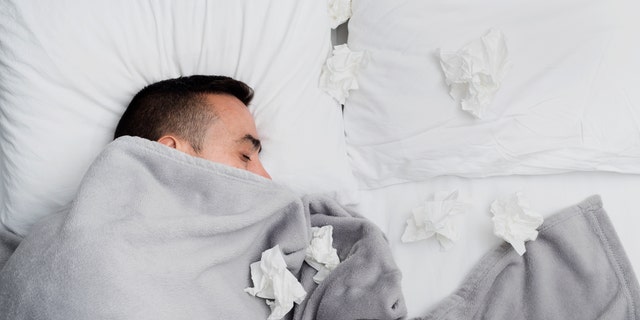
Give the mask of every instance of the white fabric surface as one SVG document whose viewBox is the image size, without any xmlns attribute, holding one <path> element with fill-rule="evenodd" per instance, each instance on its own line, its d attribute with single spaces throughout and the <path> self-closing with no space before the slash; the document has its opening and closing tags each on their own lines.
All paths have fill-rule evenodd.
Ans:
<svg viewBox="0 0 640 320">
<path fill-rule="evenodd" d="M 163 79 L 192 74 L 216 74 L 232 76 L 253 86 L 257 94 L 251 106 L 263 144 L 262 162 L 274 179 L 304 193 L 331 192 L 356 186 L 347 162 L 340 106 L 317 87 L 320 70 L 331 50 L 329 20 L 326 2 L 311 0 L 259 1 L 150 1 L 105 0 L 95 1 L 67 0 L 57 1 L 9 0 L 0 2 L 0 199 L 0 221 L 16 233 L 25 234 L 36 219 L 61 209 L 72 197 L 87 167 L 98 153 L 112 138 L 113 131 L 125 107 L 136 92 L 146 85 Z"/>
<path fill-rule="evenodd" d="M 350 160 L 362 187 L 371 188 L 447 174 L 471 177 L 517 174 L 541 174 L 597 170 L 640 173 L 640 94 L 638 90 L 640 70 L 640 38 L 640 20 L 631 12 L 639 12 L 640 2 L 632 0 L 551 0 L 527 2 L 496 0 L 473 2 L 459 0 L 409 1 L 353 0 L 353 16 L 349 22 L 348 46 L 355 51 L 367 51 L 369 60 L 358 76 L 359 89 L 352 92 L 345 104 L 345 127 Z M 492 28 L 499 30 L 505 35 L 512 65 L 482 119 L 477 119 L 460 109 L 458 103 L 450 97 L 439 62 L 438 49 L 460 48 Z"/>
<path fill-rule="evenodd" d="M 577 172 L 554 175 L 526 176 L 504 176 L 478 179 L 443 176 L 428 181 L 399 184 L 378 189 L 361 191 L 361 202 L 357 210 L 377 224 L 386 233 L 395 259 L 403 274 L 402 284 L 409 316 L 421 316 L 457 288 L 471 269 L 483 255 L 503 240 L 493 235 L 493 225 L 490 207 L 494 200 L 521 191 L 526 195 L 531 209 L 537 211 L 546 218 L 562 209 L 573 205 L 595 194 L 601 195 L 604 206 L 618 234 L 636 273 L 640 272 L 640 202 L 637 197 L 640 186 L 640 176 L 601 172 Z M 467 203 L 466 213 L 460 216 L 461 220 L 457 226 L 460 234 L 458 241 L 447 251 L 442 251 L 437 241 L 421 241 L 410 243 L 400 241 L 412 209 L 423 204 L 435 192 L 459 190 L 458 200 Z"/>
</svg>

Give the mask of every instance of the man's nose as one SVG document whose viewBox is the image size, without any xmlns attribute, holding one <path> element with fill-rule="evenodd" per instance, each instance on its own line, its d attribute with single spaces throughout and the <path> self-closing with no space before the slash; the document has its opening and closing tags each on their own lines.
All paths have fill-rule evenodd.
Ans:
<svg viewBox="0 0 640 320">
<path fill-rule="evenodd" d="M 271 180 L 272 178 L 263 166 L 259 159 L 256 161 L 255 162 L 255 166 L 250 171 L 254 173 L 264 177 Z"/>
</svg>

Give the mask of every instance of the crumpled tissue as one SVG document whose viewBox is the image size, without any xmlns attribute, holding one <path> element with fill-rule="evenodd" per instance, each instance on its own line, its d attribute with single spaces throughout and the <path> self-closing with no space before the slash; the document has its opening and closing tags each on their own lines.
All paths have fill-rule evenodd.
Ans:
<svg viewBox="0 0 640 320">
<path fill-rule="evenodd" d="M 355 52 L 350 50 L 346 44 L 335 46 L 331 57 L 327 59 L 321 71 L 319 87 L 343 105 L 346 99 L 349 95 L 350 90 L 358 89 L 357 75 L 360 69 L 364 65 L 365 57 L 364 52 Z"/>
<path fill-rule="evenodd" d="M 266 303 L 271 307 L 271 313 L 267 319 L 274 320 L 283 318 L 293 307 L 294 302 L 300 304 L 306 296 L 306 292 L 297 279 L 288 269 L 279 245 L 276 246 L 263 252 L 260 261 L 250 264 L 251 278 L 255 287 L 243 289 L 244 291 L 254 296 L 266 299 Z"/>
<path fill-rule="evenodd" d="M 338 27 L 341 24 L 345 22 L 350 18 L 352 14 L 351 5 L 351 0 L 328 0 L 328 9 L 330 21 L 331 28 L 334 29 Z"/>
<path fill-rule="evenodd" d="M 331 271 L 336 268 L 340 261 L 336 250 L 333 246 L 333 240 L 332 236 L 333 228 L 331 225 L 320 227 L 312 227 L 312 240 L 306 250 L 305 262 L 318 271 L 313 280 L 318 284 L 328 276 Z"/>
<path fill-rule="evenodd" d="M 538 235 L 537 229 L 543 222 L 543 217 L 538 213 L 530 209 L 529 205 L 521 192 L 517 192 L 507 198 L 495 200 L 491 205 L 491 211 L 493 214 L 494 230 L 494 234 L 511 244 L 518 254 L 522 256 L 526 251 L 524 242 L 535 240 Z"/>
<path fill-rule="evenodd" d="M 445 81 L 450 87 L 450 94 L 455 100 L 460 100 L 462 109 L 479 118 L 483 118 L 487 107 L 492 101 L 501 84 L 510 66 L 506 41 L 503 34 L 499 31 L 491 29 L 481 38 L 470 43 L 457 51 L 446 51 L 440 50 L 440 63 L 445 75 Z"/>
<path fill-rule="evenodd" d="M 424 205 L 413 209 L 411 218 L 406 221 L 407 225 L 404 233 L 400 239 L 404 242 L 412 242 L 430 238 L 435 236 L 443 250 L 449 250 L 458 238 L 458 234 L 457 229 L 452 217 L 465 212 L 467 206 L 465 203 L 458 200 L 458 190 L 450 192 L 438 192 L 434 194 L 433 199 L 426 201 Z"/>
</svg>

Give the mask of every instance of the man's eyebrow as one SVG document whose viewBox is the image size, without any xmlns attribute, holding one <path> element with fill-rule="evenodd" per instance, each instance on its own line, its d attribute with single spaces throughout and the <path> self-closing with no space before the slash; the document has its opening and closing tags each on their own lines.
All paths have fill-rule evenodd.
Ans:
<svg viewBox="0 0 640 320">
<path fill-rule="evenodd" d="M 261 141 L 252 135 L 250 134 L 246 134 L 246 135 L 237 141 L 240 143 L 250 143 L 253 145 L 253 149 L 258 151 L 259 152 L 260 152 L 262 148 L 261 145 Z"/>
</svg>

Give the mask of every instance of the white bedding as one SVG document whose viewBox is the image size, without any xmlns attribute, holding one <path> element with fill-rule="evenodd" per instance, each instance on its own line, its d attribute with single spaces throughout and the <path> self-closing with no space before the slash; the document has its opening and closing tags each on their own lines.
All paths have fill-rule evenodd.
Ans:
<svg viewBox="0 0 640 320">
<path fill-rule="evenodd" d="M 440 175 L 476 177 L 516 174 L 543 174 L 597 170 L 640 174 L 640 97 L 637 86 L 640 69 L 640 39 L 637 35 L 640 22 L 631 12 L 638 12 L 640 2 L 629 0 L 567 0 L 526 2 L 503 0 L 472 2 L 462 0 L 410 1 L 353 0 L 353 17 L 349 22 L 348 46 L 353 50 L 366 52 L 370 59 L 358 76 L 359 89 L 352 92 L 344 107 L 346 133 L 350 160 L 362 187 L 371 188 L 410 181 L 418 181 Z M 456 50 L 484 35 L 490 29 L 501 31 L 505 36 L 511 65 L 484 117 L 479 119 L 461 109 L 460 103 L 450 97 L 439 61 L 438 50 Z"/>
<path fill-rule="evenodd" d="M 640 272 L 640 206 L 638 199 L 640 189 L 640 176 L 599 172 L 533 176 L 508 176 L 477 179 L 443 176 L 428 181 L 400 184 L 378 189 L 361 191 L 360 212 L 375 222 L 386 232 L 396 260 L 403 273 L 403 287 L 410 316 L 421 316 L 436 303 L 454 291 L 474 265 L 492 248 L 502 241 L 493 234 L 493 225 L 489 208 L 491 203 L 498 198 L 520 191 L 528 198 L 532 209 L 546 217 L 562 209 L 573 205 L 593 194 L 599 194 L 636 272 Z M 459 190 L 459 199 L 469 204 L 468 212 L 457 220 L 461 237 L 449 251 L 442 251 L 437 241 L 433 238 L 412 243 L 402 243 L 400 239 L 412 209 L 419 206 L 435 192 Z"/>
<path fill-rule="evenodd" d="M 86 169 L 103 147 L 112 140 L 115 127 L 122 113 L 134 94 L 147 85 L 160 80 L 195 74 L 217 74 L 230 76 L 247 83 L 255 89 L 255 97 L 250 106 L 264 147 L 261 158 L 266 168 L 276 180 L 304 193 L 336 191 L 354 186 L 346 154 L 340 105 L 319 89 L 317 83 L 322 65 L 331 50 L 329 20 L 325 3 L 312 0 L 262 1 L 142 1 L 115 0 L 97 1 L 69 0 L 56 1 L 9 0 L 0 2 L 0 156 L 0 224 L 23 236 L 37 219 L 63 209 L 72 198 Z"/>
<path fill-rule="evenodd" d="M 5 1 L 1 17 L 21 21 L 3 27 L 1 41 L 14 41 L 0 51 L 0 104 L 0 222 L 23 234 L 37 218 L 66 206 L 88 164 L 107 141 L 125 104 L 139 87 L 162 78 L 192 73 L 225 73 L 256 86 L 256 101 L 251 108 L 265 144 L 265 164 L 277 180 L 307 192 L 356 188 L 345 153 L 360 182 L 358 212 L 377 223 L 387 235 L 395 258 L 404 275 L 403 284 L 410 316 L 423 315 L 429 308 L 453 291 L 481 256 L 502 241 L 493 235 L 489 205 L 497 198 L 522 190 L 533 208 L 545 216 L 599 193 L 636 271 L 640 271 L 640 175 L 593 172 L 557 173 L 574 170 L 604 170 L 640 173 L 640 58 L 639 21 L 636 0 L 566 0 L 523 3 L 511 0 L 492 0 L 474 3 L 462 0 L 410 1 L 354 0 L 348 43 L 353 50 L 366 51 L 369 59 L 359 78 L 360 89 L 352 91 L 344 110 L 345 145 L 339 105 L 316 87 L 321 65 L 330 50 L 324 5 L 314 1 L 260 2 L 214 2 L 228 9 L 227 14 L 203 2 L 186 5 L 168 1 L 132 6 L 128 1 L 91 3 L 69 0 L 47 7 L 36 1 Z M 438 48 L 455 49 L 485 33 L 490 28 L 500 29 L 506 36 L 514 64 L 482 121 L 462 111 L 457 102 L 450 98 L 435 53 Z M 470 205 L 466 214 L 460 217 L 460 240 L 445 253 L 434 239 L 407 244 L 399 241 L 412 210 L 436 192 L 458 190 L 460 199 Z M 185 35 L 199 30 L 198 37 L 175 37 L 180 25 Z M 236 34 L 230 36 L 225 26 L 238 23 Z M 71 18 L 86 19 L 83 29 Z M 141 45 L 141 51 L 131 50 L 133 44 Z M 452 173 L 476 178 L 453 177 Z M 218 44 L 226 41 L 225 51 Z M 86 37 L 91 32 L 101 37 Z"/>
<path fill-rule="evenodd" d="M 520 191 L 528 198 L 531 208 L 546 217 L 598 193 L 637 274 L 640 269 L 640 204 L 637 200 L 640 189 L 640 111 L 639 79 L 640 69 L 639 2 L 630 0 L 567 0 L 526 2 L 499 0 L 472 2 L 461 0 L 409 1 L 353 0 L 353 15 L 348 24 L 348 44 L 352 51 L 365 51 L 369 59 L 358 75 L 359 89 L 352 91 L 344 106 L 345 128 L 349 158 L 360 187 L 360 200 L 357 210 L 378 224 L 387 235 L 397 262 L 403 273 L 403 287 L 410 316 L 421 316 L 437 303 L 453 292 L 483 255 L 503 241 L 493 234 L 490 206 L 493 201 Z M 482 120 L 460 109 L 460 103 L 450 96 L 439 61 L 438 50 L 456 50 L 484 35 L 492 28 L 505 34 L 511 66 Z M 450 192 L 458 189 L 458 199 L 469 204 L 466 214 L 454 218 L 459 224 L 460 238 L 449 251 L 443 251 L 435 238 L 411 243 L 400 242 L 413 208 L 421 206 L 437 192 Z"/>
</svg>

